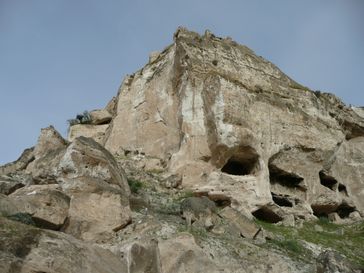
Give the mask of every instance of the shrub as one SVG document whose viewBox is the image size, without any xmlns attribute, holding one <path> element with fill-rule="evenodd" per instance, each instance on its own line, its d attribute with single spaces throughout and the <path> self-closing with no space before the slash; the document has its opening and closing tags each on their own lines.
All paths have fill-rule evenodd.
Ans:
<svg viewBox="0 0 364 273">
<path fill-rule="evenodd" d="M 88 111 L 85 111 L 81 114 L 77 114 L 75 119 L 69 119 L 68 122 L 70 126 L 72 126 L 78 124 L 89 124 L 93 121 L 92 120 L 91 116 Z"/>
<path fill-rule="evenodd" d="M 131 178 L 127 178 L 130 189 L 132 193 L 137 194 L 142 187 L 143 187 L 143 183 L 141 181 Z"/>
</svg>

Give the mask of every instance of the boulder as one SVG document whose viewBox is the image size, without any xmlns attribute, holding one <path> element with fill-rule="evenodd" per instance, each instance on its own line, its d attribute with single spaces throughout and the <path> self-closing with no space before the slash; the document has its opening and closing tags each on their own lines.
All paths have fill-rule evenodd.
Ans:
<svg viewBox="0 0 364 273">
<path fill-rule="evenodd" d="M 72 178 L 85 176 L 94 178 L 98 178 L 110 184 L 118 185 L 127 197 L 128 195 L 129 197 L 130 191 L 124 171 L 118 167 L 117 163 L 112 155 L 103 147 L 92 139 L 81 136 L 75 139 L 68 147 L 60 161 L 59 170 L 58 170 L 63 177 Z"/>
<path fill-rule="evenodd" d="M 163 273 L 161 263 L 159 249 L 157 240 L 151 239 L 152 240 L 139 241 L 135 241 L 131 243 L 124 245 L 117 251 L 119 256 L 124 259 L 128 269 L 127 273 L 148 273 L 146 272 L 155 273 Z"/>
<path fill-rule="evenodd" d="M 131 222 L 131 213 L 129 205 L 129 200 L 125 192 L 117 185 L 108 183 L 100 179 L 89 177 L 79 177 L 75 178 L 65 178 L 60 181 L 63 190 L 71 196 L 70 206 L 68 214 L 68 220 L 63 230 L 67 233 L 71 234 L 76 237 L 86 241 L 101 242 L 113 237 L 115 232 L 121 229 Z"/>
<path fill-rule="evenodd" d="M 198 273 L 209 272 L 216 273 L 221 271 L 217 265 L 205 254 L 204 250 L 199 247 L 196 243 L 194 238 L 191 234 L 187 233 L 180 233 L 175 237 L 168 240 L 162 241 L 159 244 L 160 254 L 163 271 L 165 273 Z"/>
<path fill-rule="evenodd" d="M 26 185 L 30 185 L 33 183 L 33 179 L 30 175 L 26 174 L 23 172 L 18 172 L 7 175 L 1 175 L 0 178 L 0 193 L 8 195 L 20 188 L 25 186 Z"/>
<path fill-rule="evenodd" d="M 254 239 L 261 229 L 250 219 L 241 214 L 237 211 L 230 207 L 226 207 L 219 212 L 219 216 L 226 220 L 229 225 L 231 226 L 233 233 L 237 233 L 238 236 L 249 239 Z"/>
<path fill-rule="evenodd" d="M 110 123 L 111 119 L 112 121 L 112 116 L 107 110 L 103 109 L 101 110 L 94 110 L 90 112 L 91 122 L 91 123 L 95 125 L 106 124 Z"/>
<path fill-rule="evenodd" d="M 68 235 L 63 233 L 44 230 L 39 229 L 0 217 L 0 272 L 6 273 L 17 272 L 41 272 L 58 273 L 62 272 L 77 273 L 122 273 L 127 272 L 125 263 L 109 251 L 96 246 L 86 244 Z"/>
<path fill-rule="evenodd" d="M 72 141 L 78 137 L 82 136 L 94 139 L 97 143 L 103 144 L 104 137 L 105 133 L 109 126 L 108 124 L 100 125 L 81 124 L 77 124 L 70 127 L 68 133 L 68 141 Z"/>
<path fill-rule="evenodd" d="M 214 215 L 217 209 L 215 203 L 208 198 L 204 196 L 202 197 L 189 197 L 184 199 L 181 203 L 181 209 L 182 215 L 186 220 L 187 225 L 189 228 L 194 221 L 196 225 L 200 225 L 206 228 L 212 228 L 214 224 Z"/>
<path fill-rule="evenodd" d="M 56 185 L 33 185 L 22 188 L 9 195 L 9 198 L 13 201 L 20 212 L 30 214 L 37 226 L 44 228 L 58 230 L 65 222 L 70 204 L 70 198 L 62 192 L 60 186 Z"/>
</svg>

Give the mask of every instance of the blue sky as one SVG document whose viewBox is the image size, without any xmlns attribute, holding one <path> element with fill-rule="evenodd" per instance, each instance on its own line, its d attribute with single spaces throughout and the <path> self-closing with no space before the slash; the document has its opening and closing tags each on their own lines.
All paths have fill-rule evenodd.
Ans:
<svg viewBox="0 0 364 273">
<path fill-rule="evenodd" d="M 0 164 L 15 160 L 24 149 L 35 144 L 41 128 L 52 124 L 65 137 L 67 130 L 67 120 L 84 111 L 103 107 L 115 95 L 123 77 L 142 67 L 147 62 L 150 51 L 161 50 L 172 42 L 173 33 L 179 25 L 202 33 L 207 29 L 219 36 L 229 36 L 238 42 L 246 45 L 281 68 L 284 72 L 297 81 L 313 89 L 335 93 L 346 103 L 360 106 L 364 104 L 364 0 L 274 0 L 249 1 L 245 0 L 186 0 L 182 1 L 164 0 L 129 0 L 0 0 L 0 113 L 1 123 L 0 144 Z"/>
</svg>

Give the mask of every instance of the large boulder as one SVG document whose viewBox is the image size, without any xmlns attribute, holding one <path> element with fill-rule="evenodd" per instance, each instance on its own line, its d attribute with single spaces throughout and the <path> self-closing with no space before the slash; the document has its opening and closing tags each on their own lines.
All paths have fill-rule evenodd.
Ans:
<svg viewBox="0 0 364 273">
<path fill-rule="evenodd" d="M 92 139 L 84 137 L 79 137 L 72 142 L 67 149 L 59 164 L 59 170 L 60 176 L 58 180 L 63 189 L 71 198 L 68 220 L 64 230 L 78 238 L 88 241 L 103 241 L 113 236 L 113 233 L 119 230 L 128 224 L 131 220 L 131 213 L 129 205 L 129 201 L 130 191 L 124 171 L 118 167 L 117 163 L 111 154 L 99 144 Z"/>
<path fill-rule="evenodd" d="M 17 272 L 25 273 L 30 272 L 69 273 L 122 273 L 127 272 L 125 263 L 109 251 L 96 246 L 92 246 L 82 242 L 64 233 L 43 230 L 39 229 L 0 217 L 0 272 L 6 273 Z"/>
<path fill-rule="evenodd" d="M 110 184 L 118 185 L 127 196 L 130 194 L 130 191 L 124 171 L 118 167 L 117 163 L 112 155 L 103 147 L 92 139 L 81 136 L 73 141 L 68 147 L 59 164 L 59 172 L 63 177 L 72 178 L 85 176 L 89 177 L 98 178 Z"/>
<path fill-rule="evenodd" d="M 204 253 L 203 249 L 199 247 L 196 243 L 194 238 L 191 234 L 187 233 L 181 233 L 175 237 L 165 241 L 160 242 L 159 246 L 162 265 L 163 271 L 165 273 L 194 273 L 211 272 L 215 273 L 221 272 L 221 268 L 216 265 L 213 260 Z"/>
<path fill-rule="evenodd" d="M 96 125 L 107 124 L 112 120 L 112 116 L 107 110 L 103 109 L 101 110 L 94 110 L 90 112 L 90 115 L 92 124 Z"/>
<path fill-rule="evenodd" d="M 129 205 L 129 200 L 124 192 L 117 186 L 111 185 L 100 179 L 88 177 L 77 177 L 79 178 L 63 179 L 62 184 L 63 189 L 71 196 L 70 206 L 68 216 L 68 220 L 64 228 L 64 232 L 71 234 L 77 238 L 87 241 L 102 242 L 113 237 L 114 233 L 126 226 L 131 220 L 131 213 Z"/>
<path fill-rule="evenodd" d="M 70 198 L 62 192 L 60 186 L 53 184 L 55 185 L 34 185 L 22 188 L 9 195 L 9 199 L 13 200 L 20 212 L 30 214 L 37 226 L 44 228 L 58 230 L 64 224 L 67 217 L 70 204 Z"/>
</svg>

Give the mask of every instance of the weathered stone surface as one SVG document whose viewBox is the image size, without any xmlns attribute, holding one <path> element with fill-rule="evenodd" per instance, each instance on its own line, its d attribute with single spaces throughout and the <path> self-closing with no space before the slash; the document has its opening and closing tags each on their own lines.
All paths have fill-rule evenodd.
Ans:
<svg viewBox="0 0 364 273">
<path fill-rule="evenodd" d="M 127 273 L 126 265 L 118 258 L 109 251 L 96 246 L 89 245 L 77 240 L 71 236 L 62 233 L 42 230 L 0 217 L 0 272 L 9 273 L 14 272 L 29 273 L 27 272 L 72 273 Z"/>
<path fill-rule="evenodd" d="M 23 173 L 25 172 L 18 172 L 7 175 L 1 175 L 0 178 L 0 193 L 8 195 L 20 188 L 26 186 L 24 185 L 29 185 L 33 183 L 33 179 L 30 175 Z"/>
<path fill-rule="evenodd" d="M 30 163 L 27 167 L 26 172 L 32 174 L 35 184 L 56 184 L 56 178 L 58 175 L 58 167 L 60 159 L 63 155 L 68 144 L 66 140 L 64 140 L 60 134 L 55 130 L 53 126 L 51 126 L 42 129 L 36 145 L 34 149 L 34 154 L 35 160 Z"/>
<path fill-rule="evenodd" d="M 159 246 L 163 271 L 165 273 L 193 273 L 212 272 L 214 273 L 221 272 L 218 267 L 204 252 L 196 243 L 192 235 L 187 233 L 180 233 L 177 237 L 164 241 L 160 242 Z"/>
<path fill-rule="evenodd" d="M 107 124 L 111 122 L 112 116 L 107 110 L 103 109 L 101 110 L 94 110 L 90 112 L 91 121 L 93 125 Z"/>
<path fill-rule="evenodd" d="M 181 203 L 181 209 L 182 215 L 186 220 L 187 225 L 189 228 L 194 221 L 196 224 L 206 228 L 212 228 L 214 224 L 213 219 L 217 209 L 215 203 L 208 198 L 204 196 L 202 197 L 189 197 L 184 199 Z"/>
<path fill-rule="evenodd" d="M 8 216 L 16 214 L 19 211 L 17 207 L 15 202 L 9 197 L 0 193 L 0 216 Z"/>
<path fill-rule="evenodd" d="M 209 192 L 224 192 L 236 209 L 247 215 L 276 200 L 285 215 L 293 213 L 295 217 L 308 219 L 312 213 L 311 204 L 316 208 L 321 205 L 314 200 L 332 190 L 320 183 L 320 172 L 331 166 L 329 171 L 335 177 L 351 172 L 350 178 L 355 177 L 353 181 L 338 178 L 340 183 L 347 187 L 348 195 L 353 192 L 350 188 L 363 187 L 360 171 L 352 171 L 350 164 L 333 164 L 333 156 L 337 158 L 345 146 L 357 147 L 364 132 L 364 120 L 357 109 L 349 108 L 333 95 L 319 92 L 314 92 L 290 79 L 271 63 L 255 55 L 253 51 L 228 39 L 218 38 L 208 32 L 201 36 L 180 27 L 174 37 L 174 43 L 154 58 L 141 70 L 125 79 L 116 98 L 116 111 L 105 138 L 105 147 L 113 153 L 140 150 L 148 156 L 159 158 L 168 164 L 168 171 L 183 176 L 183 187 L 204 189 L 209 186 Z M 363 212 L 361 190 L 348 197 L 354 201 L 355 208 Z M 339 194 L 330 196 L 331 201 L 340 205 L 345 201 Z M 358 156 L 351 162 L 363 166 Z M 231 176 L 217 176 L 212 173 L 222 173 Z"/>
<path fill-rule="evenodd" d="M 153 239 L 141 242 L 143 241 L 136 241 L 129 244 L 123 245 L 122 248 L 117 251 L 119 256 L 124 259 L 128 269 L 128 273 L 163 273 L 161 263 L 159 249 L 157 240 Z"/>
<path fill-rule="evenodd" d="M 20 212 L 27 213 L 31 215 L 35 223 L 40 227 L 57 230 L 64 224 L 67 216 L 70 203 L 70 198 L 62 192 L 60 186 L 55 184 L 53 185 L 34 185 L 22 188 L 9 195 L 9 198 L 14 201 L 17 207 Z"/>
<path fill-rule="evenodd" d="M 317 273 L 330 273 L 334 272 L 347 273 L 358 273 L 362 272 L 362 270 L 354 266 L 344 257 L 338 253 L 331 251 L 324 251 L 318 256 L 317 261 Z"/>
<path fill-rule="evenodd" d="M 69 128 L 68 136 L 68 140 L 72 142 L 72 141 L 78 137 L 82 136 L 94 139 L 94 140 L 102 145 L 105 133 L 109 126 L 108 124 L 98 125 L 80 124 L 76 124 L 78 125 L 74 125 Z"/>
<path fill-rule="evenodd" d="M 65 232 L 71 234 L 77 238 L 87 241 L 101 242 L 113 236 L 113 233 L 119 230 L 131 222 L 131 212 L 129 206 L 129 199 L 125 197 L 125 192 L 121 191 L 119 187 L 110 185 L 99 179 L 87 177 L 81 177 L 73 179 L 67 179 L 62 182 L 62 187 L 71 195 L 71 199 L 67 223 L 64 229 Z"/>
<path fill-rule="evenodd" d="M 259 227 L 250 219 L 246 217 L 230 207 L 225 207 L 224 209 L 219 212 L 219 215 L 231 224 L 235 230 L 237 230 L 239 234 L 239 236 L 250 239 L 254 239 L 256 235 L 257 235 L 259 231 Z"/>
<path fill-rule="evenodd" d="M 59 164 L 59 171 L 64 177 L 71 178 L 86 176 L 94 178 L 98 178 L 110 184 L 114 184 L 119 186 L 126 196 L 130 195 L 130 190 L 123 170 L 119 168 L 113 156 L 103 147 L 92 139 L 84 137 L 79 137 L 73 141 L 71 145 L 67 149 Z"/>
<path fill-rule="evenodd" d="M 16 161 L 0 166 L 0 175 L 6 175 L 14 173 L 18 171 L 21 171 L 25 169 L 28 165 L 28 164 L 34 160 L 34 147 L 26 149 L 25 149 L 21 155 Z"/>
</svg>

